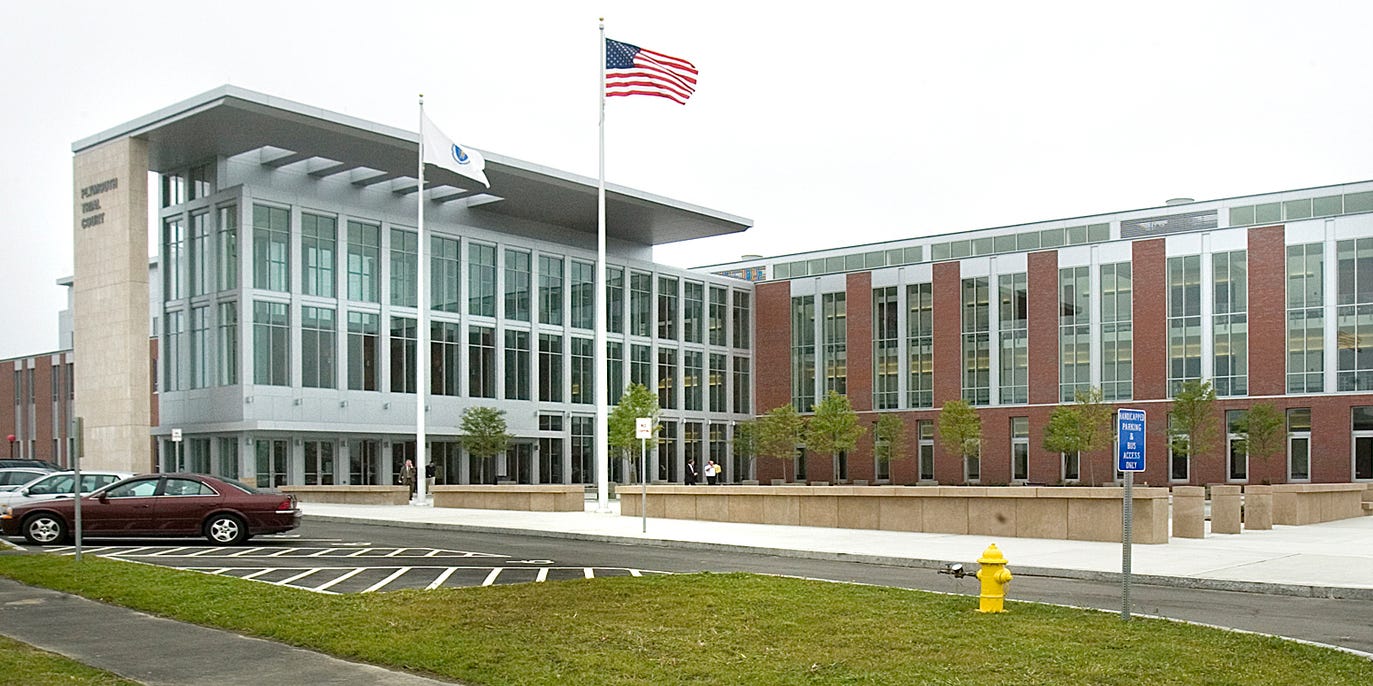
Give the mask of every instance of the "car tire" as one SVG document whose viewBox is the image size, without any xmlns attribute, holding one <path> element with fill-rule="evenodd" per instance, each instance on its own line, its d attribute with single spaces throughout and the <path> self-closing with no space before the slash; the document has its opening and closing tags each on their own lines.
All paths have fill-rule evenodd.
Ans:
<svg viewBox="0 0 1373 686">
<path fill-rule="evenodd" d="M 39 546 L 64 542 L 68 535 L 67 525 L 60 517 L 45 513 L 41 513 L 25 519 L 22 528 L 23 535 L 28 542 Z"/>
<path fill-rule="evenodd" d="M 204 534 L 210 542 L 221 545 L 238 545 L 248 540 L 248 532 L 246 524 L 237 516 L 228 514 L 219 514 L 213 516 L 206 521 L 204 528 Z"/>
</svg>

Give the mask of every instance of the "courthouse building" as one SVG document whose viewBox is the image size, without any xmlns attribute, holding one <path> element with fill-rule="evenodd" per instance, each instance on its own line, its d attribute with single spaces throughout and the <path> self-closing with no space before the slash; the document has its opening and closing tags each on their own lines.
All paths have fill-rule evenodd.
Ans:
<svg viewBox="0 0 1373 686">
<path fill-rule="evenodd" d="M 487 153 L 488 190 L 437 168 L 417 188 L 417 134 L 226 86 L 75 143 L 75 275 L 70 283 L 72 348 L 0 362 L 0 397 L 15 398 L 0 414 L 18 455 L 68 461 L 67 418 L 85 418 L 88 464 L 137 470 L 186 468 L 276 484 L 389 484 L 415 451 L 418 239 L 417 196 L 425 202 L 430 324 L 429 453 L 443 483 L 594 483 L 593 281 L 596 233 L 596 180 Z M 1042 447 L 1051 410 L 1096 387 L 1110 404 L 1148 412 L 1148 467 L 1136 480 L 1156 484 L 1373 481 L 1373 181 L 1206 201 L 1182 199 L 1157 207 L 739 261 L 684 271 L 652 262 L 652 246 L 747 230 L 746 219 L 622 187 L 608 187 L 607 359 L 612 404 L 630 380 L 657 390 L 665 421 L 649 476 L 679 482 L 687 459 L 725 464 L 727 482 L 783 477 L 782 462 L 734 455 L 731 443 L 737 424 L 788 402 L 807 413 L 830 389 L 848 396 L 868 430 L 882 412 L 905 419 L 912 459 L 879 463 L 868 431 L 851 455 L 816 455 L 801 447 L 785 474 L 812 481 L 916 483 L 1109 483 L 1118 478 L 1109 452 L 1066 457 Z M 1218 444 L 1191 459 L 1169 453 L 1166 431 L 1171 396 L 1184 381 L 1210 380 L 1218 393 Z M 502 408 L 516 441 L 499 459 L 469 459 L 457 441 L 460 412 L 474 405 Z M 1245 455 L 1231 430 L 1242 412 L 1262 401 L 1286 416 L 1286 450 L 1265 460 Z M 983 417 L 983 452 L 970 460 L 945 450 L 936 428 L 940 406 L 962 397 Z M 633 478 L 628 459 L 610 463 L 612 482 Z M 148 226 L 160 247 L 149 269 Z"/>
</svg>

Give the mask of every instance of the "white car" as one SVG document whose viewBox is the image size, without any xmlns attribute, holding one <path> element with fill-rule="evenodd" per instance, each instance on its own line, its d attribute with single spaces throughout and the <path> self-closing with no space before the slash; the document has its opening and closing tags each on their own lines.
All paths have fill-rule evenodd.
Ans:
<svg viewBox="0 0 1373 686">
<path fill-rule="evenodd" d="M 29 482 L 56 470 L 34 467 L 18 467 L 14 468 L 0 468 L 0 491 L 9 491 L 16 490 Z"/>
<path fill-rule="evenodd" d="M 30 481 L 17 489 L 12 491 L 0 492 L 0 508 L 25 504 L 62 497 L 70 497 L 73 491 L 74 474 L 70 471 L 50 473 Z M 133 476 L 132 472 L 100 470 L 81 470 L 81 493 L 86 494 L 125 478 Z"/>
</svg>

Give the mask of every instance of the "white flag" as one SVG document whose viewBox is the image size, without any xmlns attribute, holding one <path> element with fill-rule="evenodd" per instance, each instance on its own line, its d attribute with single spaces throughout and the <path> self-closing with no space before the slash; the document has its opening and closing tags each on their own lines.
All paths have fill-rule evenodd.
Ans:
<svg viewBox="0 0 1373 686">
<path fill-rule="evenodd" d="M 423 150 L 423 162 L 444 168 L 481 183 L 489 189 L 490 185 L 484 173 L 485 161 L 482 155 L 475 150 L 457 144 L 440 131 L 426 116 L 422 116 L 424 145 Z"/>
</svg>

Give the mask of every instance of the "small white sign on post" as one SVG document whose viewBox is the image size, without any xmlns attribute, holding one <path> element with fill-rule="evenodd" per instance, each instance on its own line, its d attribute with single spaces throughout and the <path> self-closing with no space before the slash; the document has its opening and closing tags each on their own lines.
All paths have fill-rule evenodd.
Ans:
<svg viewBox="0 0 1373 686">
<path fill-rule="evenodd" d="M 182 440 L 182 430 L 178 428 L 172 430 L 171 440 L 176 443 L 180 443 Z"/>
<path fill-rule="evenodd" d="M 652 417 L 642 417 L 635 420 L 635 439 L 647 439 L 652 438 Z"/>
</svg>

